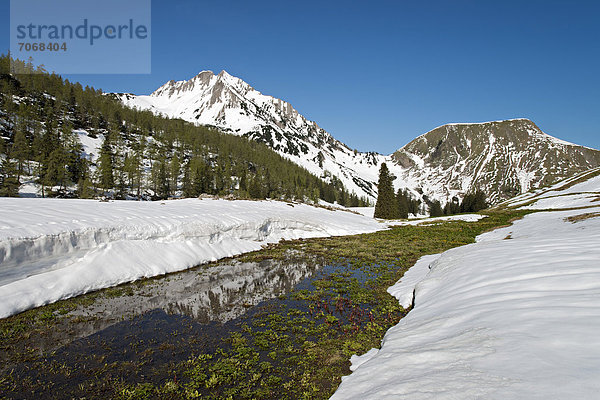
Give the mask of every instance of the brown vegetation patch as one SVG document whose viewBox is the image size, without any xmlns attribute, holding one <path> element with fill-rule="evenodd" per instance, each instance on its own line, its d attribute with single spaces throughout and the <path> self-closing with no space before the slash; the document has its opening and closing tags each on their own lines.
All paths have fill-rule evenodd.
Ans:
<svg viewBox="0 0 600 400">
<path fill-rule="evenodd" d="M 600 217 L 600 212 L 596 212 L 594 213 L 586 213 L 568 217 L 567 216 L 564 220 L 567 222 L 575 223 L 583 221 L 591 218 Z"/>
</svg>

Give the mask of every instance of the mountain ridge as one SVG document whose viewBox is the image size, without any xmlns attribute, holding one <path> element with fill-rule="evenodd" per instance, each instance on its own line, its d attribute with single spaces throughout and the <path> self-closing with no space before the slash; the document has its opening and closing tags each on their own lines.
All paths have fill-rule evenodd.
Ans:
<svg viewBox="0 0 600 400">
<path fill-rule="evenodd" d="M 472 190 L 474 186 L 485 191 L 494 203 L 536 187 L 543 186 L 580 171 L 595 167 L 600 163 L 600 152 L 564 141 L 546 134 L 534 123 L 527 119 L 513 119 L 475 124 L 445 124 L 418 137 L 392 155 L 396 162 L 409 171 L 408 175 L 414 180 L 432 185 L 448 199 L 462 192 Z"/>
<path fill-rule="evenodd" d="M 590 153 L 600 154 L 597 150 L 567 142 L 544 133 L 536 124 L 526 118 L 470 123 L 450 123 L 439 126 L 417 137 L 402 147 L 385 156 L 376 152 L 360 152 L 339 141 L 313 121 L 307 119 L 288 102 L 263 94 L 244 81 L 222 70 L 217 76 L 211 71 L 203 71 L 186 81 L 168 81 L 149 95 L 118 94 L 121 101 L 129 107 L 138 108 L 203 125 L 213 126 L 227 133 L 246 137 L 266 144 L 285 157 L 326 180 L 339 180 L 352 192 L 372 200 L 377 196 L 376 185 L 379 167 L 385 162 L 396 179 L 395 188 L 409 189 L 413 196 L 425 201 L 438 200 L 444 203 L 478 188 L 486 190 L 492 203 L 504 200 L 509 196 L 552 181 L 600 164 L 600 157 Z M 474 142 L 482 159 L 456 146 L 463 140 L 469 149 Z M 514 163 L 509 154 L 517 154 L 533 162 Z M 451 145 L 444 145 L 439 132 L 446 132 L 446 137 L 451 137 Z M 536 152 L 528 152 L 525 143 L 535 143 Z M 464 167 L 459 170 L 449 167 L 449 160 Z M 442 144 L 427 139 L 425 149 L 420 143 L 425 139 L 434 137 Z M 564 156 L 574 160 L 572 165 L 564 165 Z M 461 131 L 462 139 L 455 134 L 448 136 L 451 131 Z M 552 167 L 553 163 L 561 163 L 560 169 Z M 495 174 L 494 165 L 503 170 Z M 548 159 L 547 152 L 554 152 Z M 496 142 L 489 142 L 491 136 Z"/>
</svg>

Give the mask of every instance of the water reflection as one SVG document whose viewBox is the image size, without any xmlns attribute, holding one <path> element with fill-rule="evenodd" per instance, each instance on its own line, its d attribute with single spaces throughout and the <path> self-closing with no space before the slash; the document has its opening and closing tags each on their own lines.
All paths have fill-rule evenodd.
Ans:
<svg viewBox="0 0 600 400">
<path fill-rule="evenodd" d="M 93 316 L 105 321 L 126 319 L 155 309 L 162 309 L 168 314 L 177 314 L 189 316 L 200 322 L 214 321 L 223 323 L 241 316 L 249 308 L 265 300 L 287 293 L 299 282 L 313 273 L 317 267 L 316 263 L 291 259 L 284 261 L 267 260 L 256 263 L 234 263 L 187 271 L 167 276 L 140 287 L 133 285 L 130 292 L 123 296 L 98 300 L 91 306 L 74 311 L 71 315 L 82 316 Z"/>
<path fill-rule="evenodd" d="M 91 305 L 79 307 L 57 323 L 52 331 L 42 336 L 32 337 L 26 345 L 31 348 L 36 348 L 41 352 L 56 349 L 71 342 L 94 334 L 118 323 L 136 318 L 151 311 L 160 311 L 169 315 L 180 315 L 202 324 L 210 322 L 223 323 L 238 318 L 252 307 L 265 300 L 277 297 L 291 291 L 295 285 L 312 274 L 319 267 L 317 262 L 302 255 L 290 254 L 286 260 L 243 263 L 235 261 L 222 264 L 204 266 L 154 279 L 126 285 L 121 288 L 122 295 L 114 297 L 99 297 Z M 0 361 L 6 360 L 0 356 Z"/>
<path fill-rule="evenodd" d="M 279 303 L 278 297 L 305 286 L 320 266 L 316 259 L 307 258 L 304 254 L 290 253 L 285 261 L 266 260 L 254 263 L 231 262 L 201 267 L 162 277 L 119 287 L 120 296 L 98 296 L 91 305 L 80 307 L 57 321 L 52 330 L 41 335 L 31 335 L 23 345 L 26 349 L 37 349 L 47 365 L 69 367 L 69 375 L 53 373 L 53 369 L 33 367 L 27 362 L 14 364 L 0 354 L 1 370 L 14 369 L 14 374 L 31 380 L 55 389 L 54 398 L 73 398 L 79 387 L 86 383 L 91 373 L 116 374 L 123 381 L 132 383 L 150 379 L 160 381 L 169 378 L 174 365 L 188 359 L 195 354 L 211 353 L 224 346 L 223 339 L 238 330 L 258 312 L 264 312 Z M 18 390 L 13 394 L 18 398 L 28 398 L 27 393 Z M 106 365 L 113 365 L 107 370 Z"/>
</svg>

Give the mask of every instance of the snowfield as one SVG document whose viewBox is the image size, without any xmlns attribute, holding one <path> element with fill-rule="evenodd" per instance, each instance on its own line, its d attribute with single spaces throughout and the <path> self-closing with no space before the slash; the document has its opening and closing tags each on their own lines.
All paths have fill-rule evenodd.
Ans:
<svg viewBox="0 0 600 400">
<path fill-rule="evenodd" d="M 142 278 L 178 271 L 203 263 L 259 249 L 265 244 L 291 239 L 357 234 L 386 229 L 386 225 L 364 216 L 342 211 L 333 211 L 305 205 L 273 201 L 235 201 L 204 199 L 192 199 L 152 202 L 40 199 L 0 198 L 0 319 L 27 309 L 99 289 Z"/>
<path fill-rule="evenodd" d="M 388 221 L 388 226 L 402 226 L 426 224 L 439 223 L 450 221 L 458 221 L 475 222 L 485 217 L 485 215 L 477 214 L 461 214 L 457 215 L 454 215 L 438 217 L 423 218 L 406 221 L 398 220 L 392 220 Z"/>
<path fill-rule="evenodd" d="M 556 187 L 553 194 L 584 193 L 576 199 L 578 207 L 587 199 L 586 209 L 542 212 L 528 215 L 511 226 L 478 236 L 476 243 L 432 256 L 423 257 L 390 291 L 406 308 L 412 304 L 414 291 L 414 309 L 386 334 L 380 350 L 375 349 L 362 356 L 352 358 L 354 372 L 345 378 L 331 399 L 597 399 L 600 392 L 600 243 L 600 204 L 591 200 L 600 189 L 600 180 L 593 178 L 566 189 Z M 554 197 L 554 204 L 545 196 L 542 208 L 565 208 L 561 197 Z M 536 196 L 526 196 L 529 201 Z"/>
<path fill-rule="evenodd" d="M 582 195 L 591 196 L 596 195 L 596 197 L 600 196 L 600 168 L 594 168 L 559 182 L 547 188 L 536 189 L 532 191 L 515 197 L 501 204 L 512 207 L 523 206 L 527 207 L 527 204 L 533 202 L 538 203 L 543 199 L 559 198 L 565 196 L 571 196 Z M 552 206 L 552 204 L 544 204 L 548 209 L 557 208 Z M 539 209 L 543 206 L 536 207 L 535 205 L 529 208 Z M 582 205 L 576 205 L 570 204 L 570 207 L 579 207 Z M 576 182 L 580 183 L 574 184 Z"/>
</svg>

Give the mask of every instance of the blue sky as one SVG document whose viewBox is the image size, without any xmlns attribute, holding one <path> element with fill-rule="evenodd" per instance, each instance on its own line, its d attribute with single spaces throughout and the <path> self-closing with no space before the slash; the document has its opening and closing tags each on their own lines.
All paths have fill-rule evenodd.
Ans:
<svg viewBox="0 0 600 400">
<path fill-rule="evenodd" d="M 410 1 L 243 1 L 153 0 L 152 5 L 152 75 L 72 75 L 66 77 L 104 90 L 148 94 L 168 80 L 188 79 L 202 70 L 226 71 L 243 79 L 262 92 L 288 101 L 303 114 L 352 147 L 364 151 L 392 152 L 422 133 L 448 122 L 475 122 L 522 117 L 530 118 L 547 133 L 580 144 L 600 149 L 600 2 L 596 1 Z M 5 54 L 8 47 L 8 0 L 0 0 L 0 47 Z"/>
</svg>

